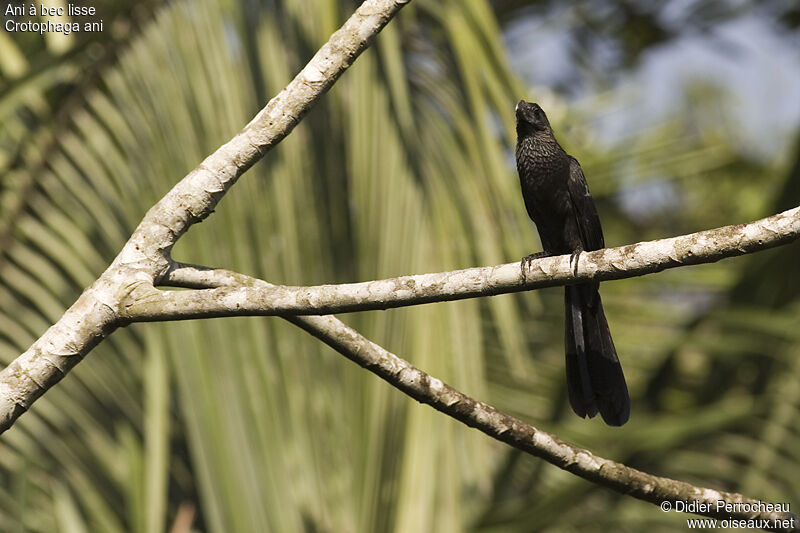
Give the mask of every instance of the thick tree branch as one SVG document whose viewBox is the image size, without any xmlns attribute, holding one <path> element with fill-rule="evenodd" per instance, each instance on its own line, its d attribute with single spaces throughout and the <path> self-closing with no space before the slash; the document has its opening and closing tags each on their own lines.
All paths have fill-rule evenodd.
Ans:
<svg viewBox="0 0 800 533">
<path fill-rule="evenodd" d="M 96 345 L 119 325 L 120 303 L 148 293 L 170 266 L 169 254 L 176 241 L 193 224 L 207 217 L 222 197 L 242 174 L 288 134 L 307 112 L 370 43 L 374 37 L 409 0 L 366 0 L 286 87 L 262 109 L 250 123 L 231 140 L 213 153 L 178 183 L 148 212 L 114 261 L 95 283 L 87 289 L 73 306 L 26 351 L 0 373 L 0 433 L 8 429 L 33 402 L 58 381 Z"/>
<path fill-rule="evenodd" d="M 572 445 L 464 394 L 413 366 L 408 362 L 369 340 L 333 316 L 289 316 L 284 318 L 305 330 L 354 362 L 377 375 L 402 392 L 496 439 L 588 480 L 657 505 L 667 502 L 701 503 L 708 506 L 704 512 L 694 513 L 717 518 L 724 518 L 769 520 L 775 531 L 793 530 L 789 527 L 781 527 L 777 521 L 794 521 L 793 525 L 800 526 L 800 518 L 787 512 L 769 511 L 766 503 L 737 494 L 699 487 L 680 481 L 652 475 L 595 455 L 589 451 Z M 226 270 L 176 264 L 163 282 L 172 286 L 191 288 L 234 286 L 257 288 L 274 287 L 267 282 Z"/>
<path fill-rule="evenodd" d="M 571 267 L 569 255 L 544 258 L 532 262 L 525 273 L 517 263 L 348 284 L 301 287 L 274 285 L 241 285 L 194 291 L 164 291 L 153 288 L 124 303 L 121 312 L 122 318 L 132 321 L 158 321 L 210 317 L 257 315 L 323 314 L 382 309 L 514 292 L 590 280 L 609 280 L 636 276 L 690 264 L 710 263 L 724 258 L 760 250 L 791 242 L 800 236 L 800 207 L 750 223 L 724 227 L 681 236 L 580 254 L 576 268 Z"/>
</svg>

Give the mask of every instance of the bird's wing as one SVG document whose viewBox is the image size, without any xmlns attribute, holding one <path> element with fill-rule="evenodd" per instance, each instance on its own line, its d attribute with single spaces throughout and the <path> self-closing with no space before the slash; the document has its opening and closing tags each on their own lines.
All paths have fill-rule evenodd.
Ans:
<svg viewBox="0 0 800 533">
<path fill-rule="evenodd" d="M 591 251 L 604 248 L 604 240 L 599 216 L 589 191 L 584 174 L 577 160 L 570 155 L 568 186 L 570 197 L 575 208 L 577 220 L 585 251 Z"/>
</svg>

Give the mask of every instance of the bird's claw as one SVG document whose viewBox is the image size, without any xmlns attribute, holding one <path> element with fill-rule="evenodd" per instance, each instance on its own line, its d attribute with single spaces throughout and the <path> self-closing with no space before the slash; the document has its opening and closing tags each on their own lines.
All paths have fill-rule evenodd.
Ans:
<svg viewBox="0 0 800 533">
<path fill-rule="evenodd" d="M 578 263 L 580 254 L 584 250 L 578 249 L 571 254 L 570 259 L 570 266 L 574 276 L 577 276 L 578 272 Z"/>
<path fill-rule="evenodd" d="M 522 258 L 521 263 L 521 271 L 523 280 L 527 280 L 526 274 L 530 269 L 532 263 L 536 260 L 547 257 L 551 255 L 544 251 L 531 254 Z"/>
</svg>

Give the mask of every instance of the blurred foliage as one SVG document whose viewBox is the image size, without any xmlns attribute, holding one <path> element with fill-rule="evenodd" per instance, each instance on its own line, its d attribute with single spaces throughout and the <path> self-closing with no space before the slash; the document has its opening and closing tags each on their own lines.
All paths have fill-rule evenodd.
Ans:
<svg viewBox="0 0 800 533">
<path fill-rule="evenodd" d="M 663 2 L 656 0 L 583 0 L 567 3 L 551 0 L 490 0 L 502 25 L 527 15 L 554 16 L 567 11 L 575 18 L 575 22 L 564 28 L 574 45 L 571 49 L 574 63 L 580 63 L 582 57 L 588 56 L 597 61 L 602 59 L 593 52 L 599 49 L 611 49 L 614 53 L 603 57 L 613 58 L 613 64 L 605 65 L 605 69 L 594 66 L 595 70 L 604 70 L 611 74 L 624 74 L 627 68 L 635 65 L 644 53 L 655 46 L 666 44 L 687 34 L 708 34 L 719 24 L 748 15 L 756 15 L 772 20 L 783 31 L 795 32 L 800 26 L 800 5 L 791 0 L 769 0 L 756 2 L 749 0 L 725 0 L 713 2 L 698 0 L 687 0 Z"/>
<path fill-rule="evenodd" d="M 0 530 L 5 531 L 187 531 L 187 516 L 195 531 L 537 531 L 674 530 L 685 519 L 608 491 L 501 445 L 414 402 L 279 319 L 229 319 L 136 326 L 115 332 L 0 439 Z M 406 8 L 287 139 L 244 176 L 211 217 L 181 240 L 174 253 L 177 260 L 231 268 L 278 283 L 303 284 L 353 281 L 511 261 L 537 249 L 534 231 L 523 210 L 512 160 L 514 102 L 523 96 L 543 102 L 565 147 L 581 159 L 604 222 L 609 246 L 751 220 L 800 203 L 797 154 L 769 163 L 741 154 L 725 127 L 722 89 L 700 82 L 687 93 L 683 108 L 619 146 L 606 146 L 591 124 L 603 107 L 602 95 L 575 107 L 545 88 L 524 89 L 507 65 L 500 24 L 520 10 L 513 2 L 419 0 Z M 0 357 L 5 365 L 30 345 L 108 264 L 148 207 L 208 154 L 242 127 L 293 76 L 354 8 L 354 1 L 200 0 L 168 3 L 144 15 L 114 2 L 94 3 L 127 32 L 109 32 L 56 53 L 39 40 L 14 41 L 27 68 L 3 74 L 0 95 Z M 568 410 L 563 373 L 563 303 L 559 289 L 342 317 L 365 335 L 457 388 L 593 451 L 654 473 L 778 502 L 798 503 L 798 415 L 800 410 L 797 245 L 755 255 L 603 285 L 605 305 L 631 389 L 633 420 L 620 430 L 578 419 Z M 602 9 L 587 10 L 586 31 L 617 29 L 630 58 L 679 30 L 657 27 L 656 3 L 594 2 L 621 6 L 615 18 Z M 734 2 L 729 12 L 706 14 L 708 21 L 735 15 Z"/>
</svg>

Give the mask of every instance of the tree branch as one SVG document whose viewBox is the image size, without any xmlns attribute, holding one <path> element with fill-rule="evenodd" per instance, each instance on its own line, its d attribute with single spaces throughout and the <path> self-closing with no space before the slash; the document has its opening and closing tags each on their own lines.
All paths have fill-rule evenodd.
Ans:
<svg viewBox="0 0 800 533">
<path fill-rule="evenodd" d="M 123 319 L 131 321 L 158 321 L 231 316 L 248 316 L 324 314 L 382 309 L 500 294 L 592 280 L 602 281 L 637 276 L 686 265 L 714 262 L 724 258 L 765 249 L 794 241 L 800 236 L 800 206 L 787 211 L 746 224 L 722 227 L 681 236 L 580 254 L 575 270 L 570 266 L 570 255 L 543 258 L 532 262 L 524 273 L 519 262 L 501 265 L 348 284 L 301 287 L 274 285 L 237 285 L 194 291 L 165 291 L 152 288 L 123 303 L 120 313 Z"/>
<path fill-rule="evenodd" d="M 193 301 L 197 294 L 243 290 L 239 288 L 219 288 L 224 284 L 244 285 L 261 297 L 276 286 L 226 271 L 210 271 L 188 266 L 174 268 L 169 254 L 174 244 L 193 224 L 206 218 L 238 178 L 292 130 L 305 114 L 369 44 L 371 40 L 409 0 L 366 0 L 283 91 L 270 101 L 240 133 L 209 156 L 150 209 L 111 265 L 42 337 L 0 373 L 0 432 L 6 431 L 35 400 L 58 381 L 96 345 L 119 326 L 134 319 L 145 320 L 157 305 L 166 306 L 164 298 L 177 298 L 173 311 L 180 312 L 208 297 Z M 339 294 L 345 301 L 342 308 L 324 292 L 341 290 L 328 287 L 311 297 L 321 297 L 323 312 L 390 307 L 427 301 L 464 298 L 483 294 L 495 294 L 589 279 L 613 279 L 647 273 L 685 264 L 707 262 L 788 242 L 798 237 L 798 208 L 754 223 L 581 255 L 573 273 L 566 257 L 545 258 L 523 273 L 517 264 L 352 285 L 383 295 L 372 299 L 358 292 Z M 685 483 L 653 476 L 601 458 L 468 397 L 366 339 L 334 317 L 285 317 L 411 396 L 495 438 L 586 478 L 650 502 L 675 501 L 707 503 L 713 510 L 717 500 L 756 506 L 757 502 L 736 494 L 698 488 Z M 712 510 L 704 513 L 710 516 L 775 519 L 792 516 L 760 509 L 753 512 Z M 279 287 L 296 313 L 310 299 L 301 292 L 309 289 Z M 193 293 L 156 291 L 155 286 L 161 283 L 212 289 Z M 251 304 L 265 306 L 263 299 Z M 208 312 L 200 307 L 191 312 Z"/>
<path fill-rule="evenodd" d="M 218 202 L 242 174 L 288 134 L 307 112 L 370 43 L 375 36 L 409 0 L 366 0 L 286 87 L 266 105 L 242 131 L 208 157 L 170 190 L 146 215 L 110 266 L 42 337 L 0 373 L 0 433 L 5 432 L 35 400 L 56 383 L 96 345 L 120 324 L 119 313 L 121 303 L 148 294 L 170 266 L 169 254 L 174 244 L 192 225 L 210 215 Z"/>
<path fill-rule="evenodd" d="M 595 455 L 589 451 L 575 446 L 470 397 L 418 369 L 403 359 L 372 342 L 333 316 L 291 316 L 283 317 L 325 343 L 352 361 L 380 377 L 397 389 L 447 415 L 496 439 L 590 481 L 654 504 L 682 502 L 707 506 L 702 512 L 693 513 L 716 518 L 732 518 L 740 520 L 769 520 L 775 531 L 791 530 L 791 527 L 775 527 L 778 521 L 791 521 L 800 526 L 800 518 L 788 512 L 766 510 L 769 504 L 737 494 L 699 487 L 680 481 L 652 475 Z M 264 281 L 226 270 L 176 264 L 164 280 L 165 285 L 189 288 L 236 286 L 255 288 L 275 287 Z"/>
</svg>

